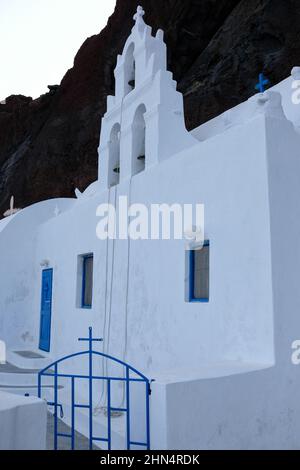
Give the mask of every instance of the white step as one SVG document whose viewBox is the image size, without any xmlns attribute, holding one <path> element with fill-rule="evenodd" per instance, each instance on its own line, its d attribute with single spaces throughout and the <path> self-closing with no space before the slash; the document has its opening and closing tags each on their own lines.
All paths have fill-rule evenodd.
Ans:
<svg viewBox="0 0 300 470">
<path fill-rule="evenodd" d="M 7 362 L 21 369 L 32 369 L 41 370 L 45 368 L 53 362 L 51 358 L 42 352 L 40 351 L 13 351 L 7 350 Z"/>
<path fill-rule="evenodd" d="M 19 368 L 8 362 L 5 364 L 0 364 L 0 385 L 11 386 L 38 386 L 38 377 L 39 369 L 29 369 Z M 43 377 L 43 385 L 53 385 L 53 379 L 50 377 Z"/>
</svg>

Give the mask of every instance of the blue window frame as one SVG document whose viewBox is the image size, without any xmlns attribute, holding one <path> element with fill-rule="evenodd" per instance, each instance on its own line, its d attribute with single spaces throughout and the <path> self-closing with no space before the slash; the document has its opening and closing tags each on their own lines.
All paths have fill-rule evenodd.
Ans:
<svg viewBox="0 0 300 470">
<path fill-rule="evenodd" d="M 82 264 L 83 262 L 82 271 L 82 289 L 81 308 L 92 309 L 93 285 L 93 254 L 92 254 L 82 256 Z"/>
<path fill-rule="evenodd" d="M 190 250 L 189 261 L 189 302 L 201 302 L 205 303 L 209 302 L 209 267 L 210 249 L 210 245 L 209 241 L 205 241 L 202 249 L 196 249 Z"/>
</svg>

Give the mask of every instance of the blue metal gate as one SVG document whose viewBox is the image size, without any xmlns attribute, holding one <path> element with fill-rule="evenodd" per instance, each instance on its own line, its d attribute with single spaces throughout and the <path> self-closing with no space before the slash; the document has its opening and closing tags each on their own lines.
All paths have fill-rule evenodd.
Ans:
<svg viewBox="0 0 300 470">
<path fill-rule="evenodd" d="M 149 379 L 132 367 L 124 362 L 116 358 L 93 350 L 93 342 L 99 342 L 103 339 L 93 339 L 92 328 L 89 328 L 89 338 L 79 338 L 79 341 L 87 341 L 89 345 L 89 350 L 67 356 L 51 364 L 46 368 L 39 372 L 38 377 L 38 394 L 42 399 L 43 377 L 52 377 L 54 382 L 54 402 L 47 402 L 47 404 L 54 407 L 54 449 L 58 450 L 58 438 L 62 437 L 71 439 L 70 449 L 75 451 L 75 431 L 76 433 L 75 412 L 76 408 L 85 408 L 88 410 L 89 428 L 89 449 L 92 450 L 94 442 L 102 442 L 107 444 L 108 451 L 112 449 L 112 413 L 126 413 L 126 449 L 130 450 L 132 446 L 143 448 L 150 450 L 150 405 L 151 383 Z M 130 386 L 133 383 L 141 383 L 145 385 L 145 432 L 146 438 L 145 442 L 136 442 L 131 439 L 131 425 Z M 103 437 L 98 436 L 94 436 L 93 425 L 93 384 L 95 380 L 107 384 L 107 435 Z M 71 434 L 61 434 L 58 429 L 58 409 L 62 409 L 62 405 L 58 401 L 59 378 L 69 379 L 71 391 Z M 104 376 L 94 375 L 93 370 L 93 360 L 99 356 L 120 365 L 124 368 L 124 374 L 122 377 L 118 376 Z M 60 366 L 70 359 L 86 355 L 88 356 L 88 374 L 70 374 L 59 371 Z M 125 383 L 125 398 L 126 406 L 121 408 L 112 407 L 111 394 L 111 387 L 112 383 L 118 381 Z M 88 405 L 75 403 L 75 392 L 76 382 L 79 378 L 88 380 Z"/>
</svg>

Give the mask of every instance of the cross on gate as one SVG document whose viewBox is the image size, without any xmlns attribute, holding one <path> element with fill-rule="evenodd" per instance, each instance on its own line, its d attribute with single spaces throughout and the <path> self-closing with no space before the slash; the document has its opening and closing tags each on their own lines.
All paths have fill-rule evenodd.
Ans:
<svg viewBox="0 0 300 470">
<path fill-rule="evenodd" d="M 92 348 L 93 342 L 102 342 L 103 340 L 103 338 L 93 338 L 92 329 L 92 327 L 89 327 L 89 337 L 87 338 L 78 338 L 78 341 L 87 342 L 89 342 L 89 350 L 90 354 L 92 352 Z"/>
<path fill-rule="evenodd" d="M 93 338 L 92 327 L 89 327 L 89 337 L 87 338 L 78 338 L 78 340 L 84 342 L 88 342 L 89 344 L 88 357 L 89 355 L 89 401 L 90 405 L 89 406 L 90 410 L 89 431 L 90 438 L 89 445 L 89 449 L 92 450 L 93 448 L 93 438 L 92 440 L 93 432 L 93 422 L 92 418 L 93 400 L 93 389 L 92 385 L 93 381 L 93 342 L 102 342 L 104 338 Z"/>
<path fill-rule="evenodd" d="M 260 73 L 259 76 L 259 81 L 257 85 L 256 84 L 255 89 L 261 93 L 263 93 L 265 90 L 265 86 L 269 84 L 271 82 L 266 78 L 265 78 L 263 73 Z"/>
</svg>

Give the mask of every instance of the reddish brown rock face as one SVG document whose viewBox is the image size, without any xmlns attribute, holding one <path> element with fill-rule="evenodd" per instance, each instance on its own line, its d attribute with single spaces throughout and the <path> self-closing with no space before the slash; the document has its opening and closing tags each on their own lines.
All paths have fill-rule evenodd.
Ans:
<svg viewBox="0 0 300 470">
<path fill-rule="evenodd" d="M 73 68 L 67 72 L 58 90 L 54 90 L 36 100 L 20 96 L 10 97 L 5 105 L 0 105 L 0 217 L 9 204 L 10 195 L 14 194 L 16 205 L 21 208 L 44 199 L 56 197 L 73 197 L 75 188 L 82 190 L 97 178 L 97 151 L 102 116 L 106 108 L 106 96 L 113 93 L 114 87 L 113 71 L 116 63 L 116 55 L 120 53 L 133 24 L 132 18 L 138 4 L 142 4 L 146 12 L 145 21 L 155 29 L 162 28 L 166 34 L 169 67 L 178 82 L 179 89 L 184 95 L 187 127 L 191 129 L 251 96 L 259 73 L 263 70 L 273 84 L 288 76 L 293 65 L 300 65 L 300 2 L 296 0 L 118 0 L 115 12 L 102 32 L 86 40 L 76 56 Z"/>
</svg>

